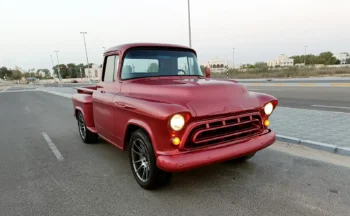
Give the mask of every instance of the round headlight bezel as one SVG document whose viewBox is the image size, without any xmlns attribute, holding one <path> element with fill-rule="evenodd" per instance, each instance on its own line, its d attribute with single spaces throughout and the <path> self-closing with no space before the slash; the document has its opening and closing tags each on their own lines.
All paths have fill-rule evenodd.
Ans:
<svg viewBox="0 0 350 216">
<path fill-rule="evenodd" d="M 181 114 L 175 114 L 170 120 L 170 128 L 175 131 L 180 131 L 184 128 L 185 124 L 185 119 L 183 115 Z"/>
<path fill-rule="evenodd" d="M 267 115 L 271 115 L 274 109 L 274 107 L 272 103 L 271 102 L 267 103 L 264 107 L 264 113 Z"/>
</svg>

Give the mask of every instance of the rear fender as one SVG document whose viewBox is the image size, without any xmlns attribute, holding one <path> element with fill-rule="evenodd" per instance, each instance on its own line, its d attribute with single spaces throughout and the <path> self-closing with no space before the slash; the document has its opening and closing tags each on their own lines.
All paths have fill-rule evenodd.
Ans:
<svg viewBox="0 0 350 216">
<path fill-rule="evenodd" d="M 93 128 L 95 127 L 93 115 L 93 108 L 92 99 L 92 95 L 84 94 L 76 94 L 72 97 L 74 109 L 74 114 L 76 117 L 76 112 L 79 111 L 83 114 L 86 125 L 89 128 Z M 94 129 L 91 129 L 91 131 L 94 131 Z"/>
</svg>

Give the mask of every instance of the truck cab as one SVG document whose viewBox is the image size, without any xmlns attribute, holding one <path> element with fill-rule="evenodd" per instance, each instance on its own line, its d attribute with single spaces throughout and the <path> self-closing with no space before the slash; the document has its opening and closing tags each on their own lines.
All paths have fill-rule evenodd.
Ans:
<svg viewBox="0 0 350 216">
<path fill-rule="evenodd" d="M 96 143 L 99 136 L 118 148 L 128 151 L 132 173 L 139 185 L 147 189 L 153 189 L 165 185 L 169 180 L 173 172 L 185 171 L 209 164 L 237 159 L 247 159 L 251 157 L 258 151 L 272 144 L 275 140 L 275 135 L 269 128 L 269 117 L 279 102 L 273 96 L 251 92 L 243 85 L 231 80 L 222 80 L 210 79 L 210 70 L 202 72 L 200 68 L 195 50 L 188 47 L 168 44 L 143 44 L 126 44 L 110 48 L 104 54 L 103 72 L 99 83 L 95 86 L 77 88 L 77 93 L 72 97 L 74 113 L 77 119 L 80 136 L 85 143 Z"/>
</svg>

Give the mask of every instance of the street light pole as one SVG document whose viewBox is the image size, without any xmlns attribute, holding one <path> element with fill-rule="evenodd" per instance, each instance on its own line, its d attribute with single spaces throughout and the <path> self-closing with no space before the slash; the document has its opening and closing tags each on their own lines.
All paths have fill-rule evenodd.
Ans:
<svg viewBox="0 0 350 216">
<path fill-rule="evenodd" d="M 191 22 L 190 7 L 190 0 L 188 0 L 188 20 L 189 34 L 189 46 L 192 47 L 191 31 Z"/>
<path fill-rule="evenodd" d="M 235 65 L 234 64 L 235 57 L 234 59 L 235 55 L 235 48 L 233 48 L 233 70 Z"/>
<path fill-rule="evenodd" d="M 83 34 L 85 48 L 86 56 L 87 63 L 88 73 L 89 82 L 91 83 L 91 79 L 90 74 L 89 64 L 87 50 L 86 42 L 85 38 L 85 34 L 87 34 L 87 32 L 81 32 L 79 33 Z"/>
<path fill-rule="evenodd" d="M 53 71 L 54 69 L 54 63 L 52 55 L 50 55 L 53 67 Z M 54 74 L 54 73 L 53 72 L 53 74 Z"/>
<path fill-rule="evenodd" d="M 304 46 L 305 50 L 304 48 L 304 67 L 306 67 L 306 52 L 307 46 Z"/>
<path fill-rule="evenodd" d="M 60 72 L 60 68 L 59 63 L 58 52 L 60 51 L 54 51 L 56 54 L 57 59 L 58 69 L 57 68 L 58 72 L 58 76 L 60 83 L 62 80 L 62 78 Z"/>
</svg>

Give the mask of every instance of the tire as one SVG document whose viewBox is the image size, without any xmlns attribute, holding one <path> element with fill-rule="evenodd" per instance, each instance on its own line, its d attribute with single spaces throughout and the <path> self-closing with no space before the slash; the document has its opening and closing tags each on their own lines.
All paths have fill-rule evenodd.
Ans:
<svg viewBox="0 0 350 216">
<path fill-rule="evenodd" d="M 83 112 L 78 111 L 77 114 L 78 127 L 80 136 L 84 143 L 89 144 L 97 143 L 98 139 L 98 134 L 94 133 L 87 129 L 85 122 L 84 117 L 82 113 Z"/>
<path fill-rule="evenodd" d="M 228 161 L 226 161 L 230 163 L 231 162 L 235 162 L 233 163 L 238 162 L 244 162 L 250 159 L 254 156 L 255 156 L 256 152 L 255 152 L 253 153 L 252 153 L 248 155 L 238 158 L 236 158 Z"/>
<path fill-rule="evenodd" d="M 147 133 L 140 129 L 134 132 L 131 136 L 128 147 L 129 157 L 130 164 L 133 175 L 139 185 L 145 189 L 149 190 L 156 189 L 165 185 L 170 181 L 172 174 L 161 170 L 156 166 L 156 156 L 155 158 L 153 147 Z"/>
</svg>

